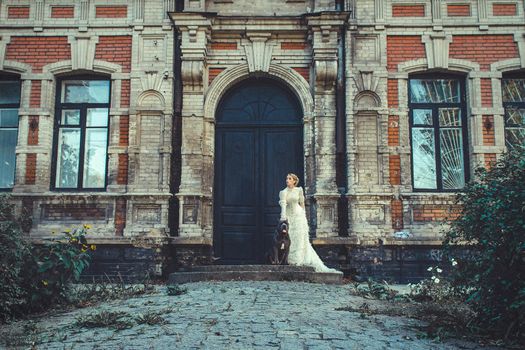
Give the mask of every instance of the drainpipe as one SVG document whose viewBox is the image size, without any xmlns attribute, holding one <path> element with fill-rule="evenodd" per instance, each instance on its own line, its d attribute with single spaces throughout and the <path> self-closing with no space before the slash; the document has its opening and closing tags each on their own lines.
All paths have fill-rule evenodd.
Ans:
<svg viewBox="0 0 525 350">
<path fill-rule="evenodd" d="M 178 236 L 179 210 L 179 204 L 175 195 L 179 190 L 181 178 L 181 157 L 182 135 L 182 82 L 180 78 L 181 74 L 181 64 L 180 33 L 174 26 L 174 46 L 173 53 L 174 65 L 173 70 L 174 74 L 173 87 L 173 111 L 172 134 L 172 150 L 171 165 L 170 192 L 172 196 L 170 200 L 170 208 L 168 217 L 171 236 Z M 184 8 L 184 0 L 177 0 L 175 3 L 175 12 L 182 12 Z"/>
<path fill-rule="evenodd" d="M 348 201 L 346 195 L 348 189 L 347 178 L 348 169 L 346 151 L 346 91 L 345 76 L 346 64 L 345 66 L 346 50 L 345 46 L 346 40 L 346 23 L 342 29 L 338 43 L 338 67 L 336 87 L 336 181 L 340 196 L 338 206 L 338 220 L 339 236 L 348 236 Z M 340 0 L 336 2 L 336 11 L 344 11 L 344 1 Z"/>
</svg>

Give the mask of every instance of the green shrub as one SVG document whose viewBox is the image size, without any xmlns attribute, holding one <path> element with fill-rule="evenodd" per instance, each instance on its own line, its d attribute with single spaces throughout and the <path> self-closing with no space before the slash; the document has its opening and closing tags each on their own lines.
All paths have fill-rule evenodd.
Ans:
<svg viewBox="0 0 525 350">
<path fill-rule="evenodd" d="M 27 272 L 29 285 L 26 287 L 30 292 L 30 304 L 32 309 L 39 309 L 68 299 L 68 285 L 72 282 L 78 282 L 81 274 L 89 265 L 91 258 L 90 251 L 95 249 L 94 245 L 89 246 L 85 235 L 89 226 L 86 225 L 80 229 L 68 230 L 62 232 L 63 236 L 59 239 L 53 239 L 41 245 L 35 245 L 32 250 L 31 259 Z"/>
<path fill-rule="evenodd" d="M 489 171 L 482 169 L 478 170 L 476 180 L 468 184 L 463 192 L 457 195 L 457 199 L 463 209 L 446 234 L 444 244 L 445 250 L 451 257 L 459 244 L 469 244 L 474 254 L 462 259 L 458 258 L 458 265 L 452 277 L 456 288 L 470 291 L 468 300 L 472 305 L 477 315 L 475 322 L 482 330 L 512 341 L 525 342 L 525 152 L 523 148 L 504 155 Z"/>
<path fill-rule="evenodd" d="M 22 226 L 27 220 L 26 215 L 16 216 L 14 207 L 9 201 L 10 197 L 3 194 L 0 198 L 0 321 L 4 321 L 23 314 L 43 309 L 53 304 L 68 301 L 68 287 L 71 282 L 78 281 L 83 270 L 88 267 L 90 260 L 89 250 L 95 250 L 95 245 L 88 245 L 85 235 L 89 226 L 85 224 L 83 228 L 63 231 L 60 239 L 53 239 L 41 244 L 32 244 L 27 241 L 22 231 Z"/>
<path fill-rule="evenodd" d="M 13 206 L 9 202 L 9 196 L 5 195 L 0 195 L 0 277 L 0 321 L 5 321 L 12 315 L 20 312 L 25 307 L 27 296 L 27 290 L 23 289 L 24 281 L 24 266 L 30 255 L 30 246 L 24 239 L 19 219 L 16 217 Z"/>
</svg>

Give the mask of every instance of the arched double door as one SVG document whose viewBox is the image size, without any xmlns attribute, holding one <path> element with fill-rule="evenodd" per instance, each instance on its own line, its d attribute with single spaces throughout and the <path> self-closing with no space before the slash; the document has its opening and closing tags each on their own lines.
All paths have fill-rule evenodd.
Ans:
<svg viewBox="0 0 525 350">
<path fill-rule="evenodd" d="M 286 87 L 271 79 L 254 78 L 245 80 L 231 88 L 222 99 L 216 111 L 214 207 L 214 254 L 224 264 L 250 264 L 263 262 L 265 253 L 269 248 L 279 217 L 278 192 L 285 187 L 286 173 L 293 172 L 303 179 L 304 167 L 302 110 L 296 96 Z"/>
</svg>

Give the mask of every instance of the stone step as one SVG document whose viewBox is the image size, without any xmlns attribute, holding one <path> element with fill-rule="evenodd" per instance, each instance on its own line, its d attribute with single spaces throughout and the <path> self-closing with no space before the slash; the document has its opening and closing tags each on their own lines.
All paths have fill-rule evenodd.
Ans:
<svg viewBox="0 0 525 350">
<path fill-rule="evenodd" d="M 190 267 L 179 272 L 216 272 L 227 271 L 250 272 L 269 272 L 273 271 L 288 272 L 314 272 L 314 268 L 310 266 L 277 265 L 272 265 L 266 264 L 268 265 L 202 265 Z"/>
<path fill-rule="evenodd" d="M 171 273 L 168 280 L 168 284 L 177 284 L 204 281 L 223 281 L 236 280 L 269 281 L 299 281 L 316 283 L 335 284 L 342 284 L 342 274 L 332 273 L 322 273 L 314 272 L 312 268 L 305 269 L 305 267 L 277 266 L 266 265 L 238 265 L 234 266 L 230 265 L 229 269 L 221 267 L 216 270 L 212 270 L 212 267 L 199 267 L 209 270 L 205 271 L 184 271 Z M 227 265 L 214 265 L 213 267 L 222 266 L 229 266 Z M 302 271 L 295 268 L 302 268 Z M 251 269 L 247 266 L 252 266 Z"/>
</svg>

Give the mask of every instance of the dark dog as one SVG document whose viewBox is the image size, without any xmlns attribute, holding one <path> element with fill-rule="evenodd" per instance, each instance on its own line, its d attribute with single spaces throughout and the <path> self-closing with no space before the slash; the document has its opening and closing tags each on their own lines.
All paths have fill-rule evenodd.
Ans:
<svg viewBox="0 0 525 350">
<path fill-rule="evenodd" d="M 271 264 L 276 265 L 288 265 L 288 257 L 290 245 L 290 239 L 288 233 L 288 221 L 279 221 L 279 223 L 273 239 L 273 243 L 271 248 L 267 255 L 269 260 Z"/>
</svg>

